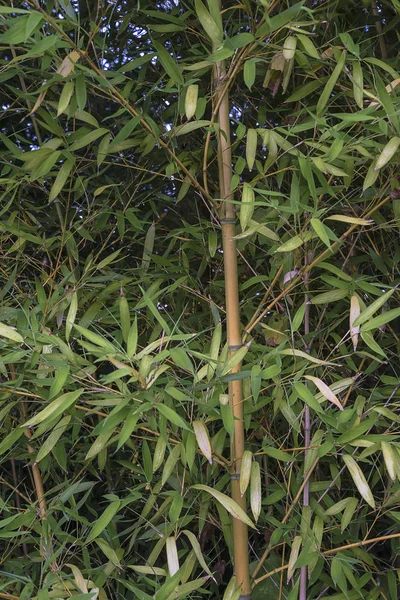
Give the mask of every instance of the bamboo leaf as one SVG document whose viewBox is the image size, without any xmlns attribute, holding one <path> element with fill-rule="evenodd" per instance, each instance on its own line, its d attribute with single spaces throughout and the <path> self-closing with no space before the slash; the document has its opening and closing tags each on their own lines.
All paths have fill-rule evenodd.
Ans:
<svg viewBox="0 0 400 600">
<path fill-rule="evenodd" d="M 262 502 L 261 479 L 260 466 L 258 462 L 254 460 L 251 465 L 250 488 L 250 501 L 252 513 L 255 521 L 257 523 L 259 516 L 261 512 Z"/>
<path fill-rule="evenodd" d="M 305 375 L 304 378 L 313 382 L 320 391 L 323 396 L 329 401 L 343 411 L 344 410 L 339 400 L 329 387 L 319 378 L 313 376 Z"/>
<path fill-rule="evenodd" d="M 391 445 L 387 442 L 381 442 L 381 447 L 385 465 L 389 476 L 392 481 L 396 481 L 396 466 L 399 462 L 399 457 L 395 453 Z"/>
<path fill-rule="evenodd" d="M 85 541 L 87 545 L 88 544 L 96 539 L 104 530 L 114 517 L 120 508 L 121 504 L 120 500 L 116 500 L 111 502 L 98 519 L 93 523 L 90 531 Z"/>
<path fill-rule="evenodd" d="M 67 415 L 57 423 L 56 428 L 50 434 L 41 447 L 38 453 L 36 459 L 37 464 L 51 451 L 65 431 L 71 419 L 71 415 Z"/>
<path fill-rule="evenodd" d="M 188 87 L 186 92 L 185 101 L 185 110 L 186 118 L 189 120 L 195 115 L 197 107 L 198 91 L 198 84 L 193 84 Z"/>
<path fill-rule="evenodd" d="M 166 73 L 172 80 L 175 84 L 179 86 L 184 84 L 183 76 L 182 75 L 177 64 L 165 47 L 159 43 L 153 40 L 153 45 L 157 52 L 158 57 Z"/>
<path fill-rule="evenodd" d="M 256 153 L 257 147 L 257 131 L 254 129 L 248 129 L 247 133 L 246 144 L 246 157 L 247 165 L 250 172 L 253 167 L 255 160 Z"/>
<path fill-rule="evenodd" d="M 179 427 L 188 431 L 191 431 L 188 425 L 181 416 L 168 406 L 164 404 L 156 403 L 155 408 L 170 421 Z"/>
<path fill-rule="evenodd" d="M 357 296 L 353 295 L 351 298 L 350 315 L 350 333 L 353 345 L 354 352 L 355 350 L 356 352 L 358 343 L 359 336 L 360 326 L 355 326 L 354 323 L 358 318 L 360 314 L 360 304 L 359 300 Z"/>
<path fill-rule="evenodd" d="M 340 56 L 336 66 L 334 70 L 329 78 L 319 99 L 317 105 L 316 109 L 317 117 L 321 115 L 331 95 L 335 85 L 344 66 L 346 58 L 346 51 L 343 51 Z"/>
<path fill-rule="evenodd" d="M 351 455 L 343 455 L 343 459 L 358 490 L 360 494 L 369 505 L 374 509 L 375 507 L 375 502 L 370 488 L 359 466 Z"/>
<path fill-rule="evenodd" d="M 206 563 L 203 555 L 201 549 L 200 545 L 195 535 L 191 531 L 187 530 L 181 531 L 187 536 L 195 554 L 201 566 L 206 573 L 215 581 L 216 581 Z"/>
<path fill-rule="evenodd" d="M 251 91 L 253 85 L 255 80 L 256 74 L 256 64 L 254 60 L 247 60 L 244 65 L 244 70 L 243 74 L 244 78 L 244 81 L 248 89 Z"/>
<path fill-rule="evenodd" d="M 40 423 L 46 420 L 53 420 L 60 415 L 72 405 L 80 397 L 83 392 L 83 388 L 75 391 L 65 393 L 52 402 L 44 409 L 26 421 L 26 423 L 21 427 L 31 427 Z"/>
<path fill-rule="evenodd" d="M 169 574 L 171 577 L 178 572 L 180 568 L 176 543 L 176 537 L 168 537 L 166 540 L 166 548 L 168 567 Z"/>
<path fill-rule="evenodd" d="M 240 474 L 240 484 L 239 484 L 241 496 L 245 494 L 249 484 L 251 475 L 251 467 L 253 459 L 253 455 L 251 451 L 245 450 L 242 456 Z"/>
<path fill-rule="evenodd" d="M 221 43 L 223 35 L 222 28 L 219 22 L 216 22 L 206 8 L 201 0 L 195 0 L 195 10 L 199 20 L 204 30 L 207 34 L 213 43 L 218 46 Z"/>
<path fill-rule="evenodd" d="M 301 536 L 296 536 L 293 541 L 291 546 L 291 550 L 288 563 L 287 578 L 288 583 L 293 576 L 295 569 L 295 565 L 298 557 L 302 542 Z"/>
<path fill-rule="evenodd" d="M 73 81 L 68 81 L 70 82 L 65 83 L 58 103 L 57 116 L 59 116 L 68 109 L 69 104 L 71 99 L 73 95 L 75 86 Z"/>
<path fill-rule="evenodd" d="M 22 343 L 24 342 L 24 338 L 16 331 L 16 329 L 5 324 L 0 322 L 0 336 L 15 342 L 18 343 Z"/>
<path fill-rule="evenodd" d="M 49 198 L 49 202 L 50 202 L 57 198 L 60 193 L 63 189 L 66 182 L 71 172 L 74 165 L 74 161 L 70 160 L 66 160 L 61 167 L 50 191 Z"/>
<path fill-rule="evenodd" d="M 400 145 L 400 137 L 395 136 L 388 142 L 377 159 L 375 169 L 377 170 L 381 168 L 387 164 L 396 153 Z"/>
<path fill-rule="evenodd" d="M 221 503 L 224 508 L 235 518 L 243 522 L 253 529 L 256 529 L 256 527 L 243 510 L 237 503 L 228 496 L 206 485 L 201 484 L 197 484 L 191 487 L 197 490 L 206 492 L 213 496 L 217 501 Z"/>
<path fill-rule="evenodd" d="M 212 451 L 208 431 L 204 422 L 200 421 L 193 421 L 192 425 L 196 438 L 199 447 L 202 453 L 211 465 L 212 463 Z"/>
<path fill-rule="evenodd" d="M 381 327 L 386 324 L 399 317 L 400 315 L 400 308 L 396 308 L 383 313 L 378 316 L 371 319 L 367 322 L 362 325 L 362 331 L 367 332 L 373 329 Z"/>
<path fill-rule="evenodd" d="M 77 139 L 73 142 L 69 149 L 72 153 L 73 152 L 87 146 L 91 144 L 95 141 L 100 137 L 104 136 L 105 134 L 109 133 L 109 130 L 104 128 L 99 128 L 91 132 L 83 135 L 82 135 Z"/>
<path fill-rule="evenodd" d="M 247 183 L 244 183 L 241 203 L 240 210 L 240 223 L 242 231 L 245 231 L 253 215 L 255 207 L 255 198 L 254 191 L 251 185 Z"/>
<path fill-rule="evenodd" d="M 341 519 L 341 534 L 345 530 L 350 523 L 356 510 L 358 506 L 358 500 L 355 498 L 349 498 Z"/>
<path fill-rule="evenodd" d="M 378 298 L 370 305 L 364 310 L 361 313 L 354 322 L 353 325 L 356 326 L 362 325 L 368 321 L 376 311 L 380 309 L 394 293 L 394 289 L 391 289 L 385 293 L 380 297 Z"/>
</svg>

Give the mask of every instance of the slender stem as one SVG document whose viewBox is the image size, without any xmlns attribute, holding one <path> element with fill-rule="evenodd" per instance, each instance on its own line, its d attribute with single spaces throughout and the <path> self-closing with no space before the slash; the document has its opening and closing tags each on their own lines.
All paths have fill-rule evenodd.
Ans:
<svg viewBox="0 0 400 600">
<path fill-rule="evenodd" d="M 235 209 L 232 200 L 231 184 L 232 176 L 232 163 L 230 133 L 229 100 L 228 87 L 224 87 L 226 76 L 225 64 L 222 60 L 215 66 L 216 96 L 219 107 L 218 117 L 219 123 L 218 158 L 219 162 L 220 188 L 220 196 L 224 201 L 224 218 L 221 218 L 224 261 L 225 285 L 228 345 L 231 353 L 242 345 L 239 311 L 239 299 L 236 243 L 234 238 L 235 234 Z M 234 434 L 231 445 L 231 460 L 233 468 L 232 486 L 231 491 L 232 499 L 246 512 L 246 499 L 240 495 L 239 479 L 241 463 L 244 447 L 243 400 L 241 379 L 229 382 L 229 397 L 234 419 Z M 251 591 L 248 550 L 248 533 L 247 526 L 241 521 L 234 518 L 233 525 L 234 565 L 237 582 L 241 587 L 242 596 L 250 596 Z M 238 364 L 231 373 L 239 372 L 242 364 Z"/>
<path fill-rule="evenodd" d="M 41 473 L 37 463 L 33 463 L 31 467 L 34 481 L 35 491 L 38 503 L 40 517 L 43 522 L 46 518 L 47 505 L 46 504 L 45 495 Z M 47 560 L 53 553 L 51 538 L 49 541 L 49 546 L 47 549 L 43 543 L 42 545 L 41 552 L 43 559 Z M 16 373 L 14 364 L 8 364 L 12 381 L 16 379 Z M 26 412 L 24 403 L 22 401 L 21 406 L 21 413 L 24 419 L 26 418 Z M 52 562 L 50 566 L 51 571 L 56 572 L 58 569 L 56 562 Z M 30 440 L 32 436 L 30 429 L 26 428 L 24 434 Z M 28 443 L 27 448 L 29 453 L 32 454 L 36 453 L 33 447 Z"/>
<path fill-rule="evenodd" d="M 338 553 L 338 552 L 348 550 L 352 548 L 365 546 L 382 541 L 398 538 L 400 537 L 400 533 L 392 534 L 369 539 L 358 542 L 345 545 L 322 552 L 322 555 L 325 556 Z M 255 580 L 255 585 L 266 579 L 288 568 L 288 563 L 270 572 Z"/>
<path fill-rule="evenodd" d="M 307 484 L 312 473 L 319 461 L 319 457 L 317 457 L 314 462 L 312 466 L 305 477 L 296 495 L 291 504 L 287 510 L 281 522 L 282 526 L 286 523 L 290 515 L 297 503 L 303 492 L 304 488 Z M 252 577 L 254 579 L 260 570 L 268 555 L 271 549 L 271 545 L 269 543 L 268 545 L 254 570 Z M 255 583 L 256 583 L 260 580 L 256 580 Z"/>
<path fill-rule="evenodd" d="M 309 284 L 309 273 L 305 273 L 304 280 L 305 288 L 307 292 L 305 295 L 304 331 L 305 336 L 308 336 L 310 332 L 310 309 L 308 292 Z M 305 405 L 304 428 L 304 445 L 307 449 L 310 446 L 311 434 L 310 409 L 308 405 Z M 307 566 L 302 566 L 300 574 L 300 583 L 299 600 L 307 600 L 307 578 L 308 570 Z M 304 476 L 307 481 L 304 487 L 303 500 L 303 507 L 309 507 L 309 478 L 305 471 Z M 305 268 L 308 264 L 309 255 L 306 246 L 305 248 L 305 258 L 304 262 Z M 307 340 L 305 349 L 308 354 L 311 349 Z M 304 455 L 306 460 L 308 450 L 306 449 Z"/>
<path fill-rule="evenodd" d="M 372 10 L 375 20 L 375 25 L 378 37 L 379 44 L 380 48 L 381 58 L 386 59 L 387 57 L 387 52 L 385 40 L 383 35 L 383 31 L 381 18 L 377 7 L 376 0 L 371 0 L 371 4 Z"/>
</svg>

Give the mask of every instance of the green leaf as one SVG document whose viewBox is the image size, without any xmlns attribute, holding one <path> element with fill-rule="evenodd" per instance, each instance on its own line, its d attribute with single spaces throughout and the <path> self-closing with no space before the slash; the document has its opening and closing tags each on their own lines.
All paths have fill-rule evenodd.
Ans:
<svg viewBox="0 0 400 600">
<path fill-rule="evenodd" d="M 251 92 L 251 90 L 253 85 L 255 81 L 256 73 L 256 62 L 253 60 L 247 60 L 244 65 L 244 80 L 246 85 Z"/>
<path fill-rule="evenodd" d="M 74 81 L 70 81 L 65 83 L 58 103 L 57 112 L 57 116 L 59 116 L 68 109 L 69 104 L 74 92 Z"/>
<path fill-rule="evenodd" d="M 0 455 L 1 455 L 8 451 L 21 436 L 24 432 L 24 429 L 20 428 L 17 428 L 13 430 L 0 442 Z"/>
<path fill-rule="evenodd" d="M 170 335 L 170 329 L 167 323 L 161 315 L 159 311 L 147 293 L 139 285 L 139 288 L 142 294 L 145 304 L 167 334 Z"/>
<path fill-rule="evenodd" d="M 292 102 L 296 102 L 301 99 L 306 98 L 310 95 L 322 85 L 322 82 L 319 80 L 315 80 L 302 85 L 298 87 L 285 101 L 287 103 Z"/>
<path fill-rule="evenodd" d="M 179 86 L 184 84 L 184 80 L 182 75 L 177 64 L 165 47 L 159 43 L 153 40 L 153 44 L 157 52 L 158 57 L 166 73 L 172 80 L 175 84 Z"/>
<path fill-rule="evenodd" d="M 63 189 L 66 182 L 71 172 L 74 165 L 74 161 L 67 159 L 63 164 L 60 169 L 50 191 L 49 198 L 49 202 L 55 200 Z"/>
<path fill-rule="evenodd" d="M 218 22 L 216 22 L 206 8 L 201 0 L 195 0 L 195 10 L 198 18 L 204 30 L 210 38 L 215 45 L 219 45 L 221 43 L 223 35 L 222 28 Z"/>
<path fill-rule="evenodd" d="M 347 297 L 349 293 L 347 289 L 335 289 L 330 291 L 316 295 L 311 299 L 311 303 L 315 305 L 323 304 L 327 304 L 330 302 L 335 302 Z"/>
<path fill-rule="evenodd" d="M 191 121 L 177 127 L 172 130 L 172 135 L 178 136 L 186 134 L 201 128 L 209 126 L 212 122 L 208 120 L 198 120 L 196 121 Z"/>
<path fill-rule="evenodd" d="M 83 392 L 83 388 L 75 391 L 65 393 L 52 402 L 44 409 L 37 414 L 26 421 L 22 428 L 31 427 L 40 423 L 46 420 L 54 419 L 70 407 L 80 397 Z"/>
<path fill-rule="evenodd" d="M 318 236 L 328 248 L 331 246 L 331 242 L 325 226 L 324 225 L 320 220 L 316 218 L 312 218 L 311 221 L 311 225 Z"/>
<path fill-rule="evenodd" d="M 120 500 L 116 500 L 111 502 L 98 519 L 93 523 L 90 531 L 87 538 L 86 537 L 85 543 L 88 544 L 96 539 L 104 530 L 111 521 L 120 508 L 121 504 Z"/>
<path fill-rule="evenodd" d="M 170 407 L 164 404 L 156 403 L 154 406 L 159 412 L 171 422 L 179 427 L 188 431 L 191 431 L 191 429 L 184 419 Z"/>
<path fill-rule="evenodd" d="M 251 172 L 255 161 L 256 152 L 257 148 L 257 131 L 254 129 L 248 129 L 247 133 L 246 150 L 246 159 L 248 168 Z"/>
<path fill-rule="evenodd" d="M 109 133 L 109 130 L 104 128 L 100 128 L 93 131 L 78 137 L 70 146 L 69 150 L 73 152 L 87 146 L 106 134 Z"/>
<path fill-rule="evenodd" d="M 380 327 L 397 318 L 400 317 L 400 308 L 396 308 L 383 313 L 378 316 L 371 319 L 363 325 L 361 331 L 366 332 L 376 328 Z M 360 318 L 362 314 L 361 312 Z"/>
<path fill-rule="evenodd" d="M 38 463 L 51 451 L 65 431 L 71 419 L 71 415 L 67 415 L 62 419 L 58 422 L 54 430 L 50 434 L 43 444 L 40 448 L 36 458 L 36 462 Z"/>
<path fill-rule="evenodd" d="M 346 58 L 346 51 L 343 51 L 341 54 L 336 66 L 324 88 L 324 89 L 318 101 L 316 109 L 317 116 L 321 115 L 331 95 L 335 85 L 344 66 Z"/>
<path fill-rule="evenodd" d="M 393 294 L 395 290 L 391 289 L 385 293 L 379 298 L 378 298 L 370 305 L 364 310 L 360 314 L 358 318 L 354 321 L 353 325 L 356 326 L 362 325 L 368 321 L 377 310 L 382 307 Z"/>
<path fill-rule="evenodd" d="M 12 327 L 0 322 L 0 336 L 8 339 L 17 343 L 22 343 L 24 342 L 24 338 Z"/>
<path fill-rule="evenodd" d="M 267 21 L 269 25 L 269 29 L 271 33 L 281 28 L 291 21 L 293 21 L 299 14 L 304 4 L 304 0 L 287 9 L 279 12 L 278 14 L 271 18 Z"/>
</svg>

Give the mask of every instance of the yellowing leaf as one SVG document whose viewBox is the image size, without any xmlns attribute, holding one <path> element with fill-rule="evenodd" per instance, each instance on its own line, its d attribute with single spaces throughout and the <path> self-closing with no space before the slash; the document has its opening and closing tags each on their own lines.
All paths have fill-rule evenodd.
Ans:
<svg viewBox="0 0 400 600">
<path fill-rule="evenodd" d="M 345 223 L 356 224 L 363 226 L 369 226 L 375 223 L 372 219 L 366 219 L 354 217 L 352 217 L 345 215 L 338 215 L 334 214 L 336 215 L 331 215 L 326 218 L 326 220 L 333 220 L 343 222 Z"/>
<path fill-rule="evenodd" d="M 343 410 L 343 406 L 341 404 L 339 400 L 329 387 L 320 379 L 316 377 L 312 376 L 305 375 L 304 378 L 313 382 L 317 387 L 320 391 L 324 397 L 341 410 Z"/>
<path fill-rule="evenodd" d="M 192 424 L 193 428 L 196 438 L 198 444 L 201 452 L 206 458 L 211 465 L 212 463 L 212 451 L 208 431 L 206 425 L 201 421 L 194 421 Z"/>
<path fill-rule="evenodd" d="M 360 326 L 354 326 L 355 320 L 359 317 L 360 313 L 360 304 L 359 300 L 357 296 L 353 295 L 351 298 L 350 315 L 350 333 L 353 345 L 354 351 L 356 351 L 358 343 L 359 336 Z"/>
<path fill-rule="evenodd" d="M 250 481 L 252 460 L 253 460 L 253 455 L 251 451 L 245 450 L 242 456 L 240 472 L 240 486 L 239 484 L 241 496 L 245 494 Z"/>
<path fill-rule="evenodd" d="M 375 502 L 370 488 L 360 468 L 354 459 L 351 455 L 344 455 L 343 459 L 359 492 L 366 502 L 374 509 L 375 507 Z"/>
<path fill-rule="evenodd" d="M 193 84 L 188 87 L 186 92 L 185 101 L 185 113 L 188 120 L 189 120 L 195 115 L 197 106 L 198 92 L 198 85 Z"/>
<path fill-rule="evenodd" d="M 393 482 L 396 478 L 396 462 L 398 462 L 398 457 L 393 450 L 392 446 L 387 442 L 381 442 L 381 447 L 383 456 L 387 471 L 391 480 L 392 479 Z"/>
<path fill-rule="evenodd" d="M 251 465 L 250 488 L 250 501 L 252 513 L 255 521 L 257 522 L 261 511 L 262 501 L 261 484 L 261 480 L 260 465 L 255 459 Z"/>
<path fill-rule="evenodd" d="M 176 538 L 172 536 L 166 539 L 166 547 L 167 559 L 169 574 L 172 577 L 175 573 L 179 571 L 179 562 L 177 549 L 176 542 Z"/>
<path fill-rule="evenodd" d="M 241 203 L 240 208 L 240 225 L 243 232 L 247 227 L 247 226 L 253 215 L 255 207 L 255 196 L 254 191 L 251 185 L 247 183 L 243 183 L 243 191 Z"/>
<path fill-rule="evenodd" d="M 4 337 L 18 343 L 22 343 L 24 342 L 24 338 L 12 327 L 0 322 L 0 336 Z"/>
<path fill-rule="evenodd" d="M 297 560 L 302 542 L 301 536 L 296 536 L 292 543 L 290 556 L 289 557 L 287 575 L 287 582 L 291 579 L 294 573 L 295 569 L 295 564 Z"/>
<path fill-rule="evenodd" d="M 375 168 L 377 170 L 381 168 L 388 163 L 397 151 L 400 145 L 400 137 L 395 136 L 385 146 L 377 160 Z"/>
<path fill-rule="evenodd" d="M 74 71 L 74 67 L 75 63 L 79 60 L 80 56 L 77 51 L 73 50 L 64 58 L 57 70 L 57 73 L 63 76 L 63 77 L 67 77 L 70 73 Z"/>
</svg>

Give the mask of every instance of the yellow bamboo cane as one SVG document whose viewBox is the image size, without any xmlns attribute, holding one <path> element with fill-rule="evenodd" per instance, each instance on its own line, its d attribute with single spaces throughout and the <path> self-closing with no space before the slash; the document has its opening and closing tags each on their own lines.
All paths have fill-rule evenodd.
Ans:
<svg viewBox="0 0 400 600">
<path fill-rule="evenodd" d="M 227 324 L 227 336 L 230 354 L 234 352 L 241 347 L 242 343 L 239 310 L 238 276 L 236 243 L 234 238 L 235 234 L 235 210 L 232 202 L 233 196 L 231 191 L 232 169 L 229 110 L 229 101 L 228 86 L 224 86 L 226 73 L 224 62 L 220 61 L 216 66 L 214 72 L 216 83 L 216 96 L 219 104 L 218 119 L 219 123 L 218 144 L 219 181 L 220 195 L 224 202 L 223 213 L 221 220 L 224 261 L 225 289 Z M 231 458 L 233 469 L 231 492 L 232 499 L 246 512 L 246 503 L 245 496 L 241 497 L 239 486 L 239 477 L 242 457 L 244 449 L 244 433 L 242 384 L 240 380 L 234 380 L 229 383 L 229 392 L 230 404 L 234 418 L 234 434 L 231 445 Z M 251 598 L 251 588 L 249 570 L 248 543 L 248 535 L 247 526 L 241 521 L 233 518 L 234 566 L 237 582 L 241 587 L 241 600 Z M 241 363 L 232 370 L 233 374 L 241 370 Z"/>
</svg>

